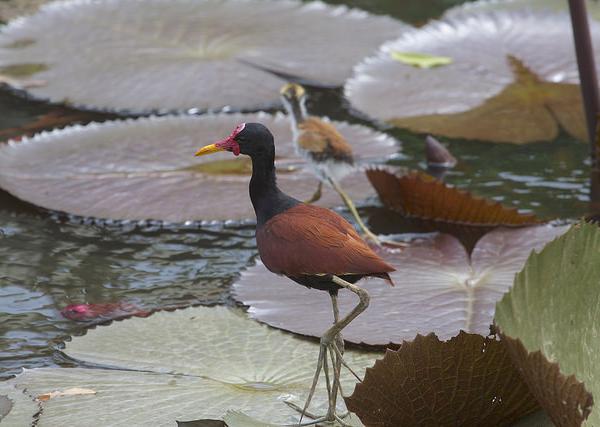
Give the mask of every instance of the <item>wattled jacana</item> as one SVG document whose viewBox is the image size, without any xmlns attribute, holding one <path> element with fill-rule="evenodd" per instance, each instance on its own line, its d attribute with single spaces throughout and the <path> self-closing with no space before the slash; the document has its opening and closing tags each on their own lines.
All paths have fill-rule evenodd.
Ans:
<svg viewBox="0 0 600 427">
<path fill-rule="evenodd" d="M 244 154 L 250 156 L 252 161 L 252 175 L 249 187 L 250 196 L 257 218 L 256 239 L 260 256 L 264 264 L 271 272 L 285 276 L 306 287 L 328 291 L 331 297 L 334 315 L 334 324 L 322 336 L 317 367 L 309 395 L 302 411 L 304 416 L 312 398 L 322 369 L 326 374 L 329 403 L 328 414 L 304 425 L 336 420 L 344 424 L 335 411 L 342 360 L 343 342 L 340 331 L 368 307 L 369 299 L 368 292 L 353 283 L 367 276 L 378 277 L 392 283 L 389 274 L 394 269 L 378 256 L 358 235 L 351 224 L 337 214 L 327 209 L 303 203 L 283 193 L 277 186 L 274 162 L 275 148 L 272 133 L 260 123 L 244 123 L 237 126 L 227 138 L 197 150 L 196 157 L 220 151 L 230 151 L 235 155 Z M 340 320 L 337 304 L 337 295 L 340 288 L 346 288 L 359 296 L 359 304 L 347 315 Z M 333 386 L 329 384 L 328 353 L 334 369 Z"/>
<path fill-rule="evenodd" d="M 283 86 L 280 91 L 281 99 L 291 121 L 294 143 L 297 154 L 305 158 L 312 167 L 319 180 L 317 190 L 307 203 L 311 203 L 320 200 L 323 182 L 328 183 L 340 196 L 354 217 L 366 237 L 380 246 L 380 240 L 366 226 L 359 215 L 355 206 L 351 199 L 340 186 L 339 181 L 354 170 L 354 157 L 352 147 L 333 125 L 317 117 L 309 116 L 306 109 L 306 94 L 304 89 L 300 84 L 290 83 Z"/>
</svg>

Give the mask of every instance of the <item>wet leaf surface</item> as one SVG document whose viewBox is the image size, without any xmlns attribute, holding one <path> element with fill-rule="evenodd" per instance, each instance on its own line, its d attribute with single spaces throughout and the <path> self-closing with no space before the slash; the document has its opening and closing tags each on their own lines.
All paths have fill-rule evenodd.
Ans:
<svg viewBox="0 0 600 427">
<path fill-rule="evenodd" d="M 461 330 L 487 336 L 493 317 L 495 304 L 512 284 L 515 273 L 520 270 L 532 249 L 541 247 L 550 240 L 565 231 L 565 227 L 538 226 L 515 230 L 500 229 L 489 233 L 479 241 L 470 258 L 465 249 L 457 239 L 446 234 L 416 242 L 401 251 L 385 251 L 379 254 L 397 270 L 390 274 L 396 287 L 391 287 L 383 281 L 374 279 L 358 282 L 371 295 L 370 307 L 354 322 L 344 329 L 344 338 L 350 342 L 381 346 L 413 339 L 415 335 L 434 333 L 443 340 L 453 337 Z M 246 306 L 251 317 L 275 327 L 310 336 L 320 336 L 333 319 L 331 304 L 327 294 L 300 286 L 285 277 L 277 276 L 270 272 L 260 262 L 242 273 L 241 277 L 233 286 L 234 297 Z M 339 296 L 340 313 L 346 313 L 357 304 L 355 295 L 342 291 Z"/>
<path fill-rule="evenodd" d="M 366 12 L 314 2 L 307 4 L 293 0 L 262 1 L 206 0 L 200 4 L 192 0 L 150 0 L 145 2 L 112 0 L 100 2 L 77 0 L 68 3 L 56 2 L 45 6 L 35 14 L 5 27 L 0 35 L 0 46 L 0 65 L 17 66 L 31 62 L 53 64 L 49 69 L 36 74 L 48 84 L 28 91 L 33 97 L 95 109 L 141 112 L 162 110 L 215 109 L 227 106 L 237 109 L 255 109 L 278 103 L 278 90 L 285 80 L 265 70 L 326 86 L 340 86 L 351 73 L 353 65 L 386 40 L 399 36 L 408 26 L 388 17 L 370 15 Z M 14 48 L 15 43 L 23 39 L 37 41 L 33 44 Z"/>
<path fill-rule="evenodd" d="M 213 156 L 196 158 L 194 154 L 201 145 L 220 139 L 240 123 L 258 121 L 268 126 L 275 136 L 279 187 L 300 200 L 308 199 L 315 191 L 318 181 L 303 159 L 295 154 L 289 120 L 282 114 L 220 114 L 216 115 L 156 117 L 77 126 L 42 134 L 30 139 L 0 147 L 0 186 L 15 196 L 45 208 L 83 216 L 117 219 L 154 219 L 173 222 L 192 220 L 240 220 L 255 217 L 248 195 L 248 187 L 251 169 L 247 158 L 236 159 L 231 153 L 218 153 Z M 360 125 L 336 122 L 336 126 L 352 145 L 358 162 L 381 161 L 398 151 L 397 144 L 393 138 Z M 361 200 L 373 193 L 363 171 L 358 170 L 343 180 L 340 185 L 356 200 Z M 325 186 L 323 198 L 319 203 L 328 207 L 341 205 L 342 201 L 335 191 Z"/>
<path fill-rule="evenodd" d="M 600 396 L 599 345 L 596 326 L 600 310 L 600 295 L 598 284 L 600 277 L 600 229 L 595 225 L 581 223 L 575 225 L 564 235 L 548 244 L 541 252 L 532 254 L 522 270 L 516 277 L 514 286 L 497 305 L 495 320 L 502 334 L 513 339 L 507 341 L 510 345 L 511 353 L 536 397 L 555 424 L 563 426 L 579 425 L 589 412 L 592 402 L 592 395 Z M 600 411 L 594 408 L 584 424 L 591 426 L 600 424 Z"/>
<path fill-rule="evenodd" d="M 521 143 L 556 139 L 561 128 L 575 137 L 584 140 L 586 135 L 569 15 L 526 11 L 513 12 L 479 13 L 460 15 L 446 21 L 434 22 L 420 29 L 406 33 L 398 39 L 384 44 L 376 55 L 366 59 L 356 67 L 354 77 L 346 83 L 345 92 L 352 105 L 372 117 L 416 132 L 431 133 L 450 137 L 499 142 Z M 407 50 L 416 51 L 436 56 L 441 55 L 451 57 L 454 62 L 446 66 L 423 70 L 400 63 L 390 57 L 391 52 Z M 593 22 L 592 31 L 596 48 L 600 52 L 600 29 Z"/>
<path fill-rule="evenodd" d="M 438 231 L 448 233 L 458 238 L 470 252 L 480 238 L 490 231 L 498 227 L 518 227 L 538 224 L 542 222 L 533 214 L 520 214 L 516 208 L 508 208 L 497 202 L 474 196 L 469 192 L 452 187 L 424 173 L 415 171 L 405 174 L 396 174 L 384 168 L 367 169 L 367 176 L 377 192 L 382 203 L 390 209 L 400 213 L 408 218 L 424 231 Z"/>
<path fill-rule="evenodd" d="M 538 404 L 515 368 L 503 344 L 495 339 L 462 332 L 444 343 L 433 334 L 425 336 L 418 335 L 413 341 L 403 343 L 398 351 L 388 350 L 384 358 L 377 361 L 373 368 L 368 368 L 363 382 L 357 385 L 352 395 L 345 399 L 349 409 L 357 414 L 363 423 L 368 426 L 394 427 L 403 426 L 433 426 L 482 425 L 506 426 L 538 408 Z"/>
<path fill-rule="evenodd" d="M 158 312 L 147 318 L 133 318 L 90 330 L 84 337 L 76 337 L 66 344 L 65 353 L 74 359 L 92 364 L 94 368 L 47 368 L 28 370 L 5 384 L 23 391 L 32 398 L 51 391 L 77 387 L 97 391 L 94 395 L 74 394 L 41 402 L 40 426 L 64 426 L 117 425 L 126 420 L 129 425 L 145 425 L 150 419 L 155 426 L 172 426 L 176 420 L 220 419 L 231 409 L 242 411 L 252 418 L 277 424 L 296 422 L 299 416 L 282 401 L 289 398 L 304 399 L 312 381 L 319 344 L 297 338 L 251 321 L 241 311 L 220 307 L 200 307 L 170 312 Z M 378 353 L 347 351 L 346 361 L 361 374 L 366 366 L 374 363 Z M 313 409 L 318 413 L 326 409 L 325 387 L 323 380 L 316 392 Z M 347 371 L 342 373 L 342 385 L 350 391 L 356 382 Z"/>
</svg>

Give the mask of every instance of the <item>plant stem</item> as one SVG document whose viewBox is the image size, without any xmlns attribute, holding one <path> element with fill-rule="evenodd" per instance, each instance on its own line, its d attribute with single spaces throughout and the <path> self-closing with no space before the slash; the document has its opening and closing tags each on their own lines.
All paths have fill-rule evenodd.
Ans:
<svg viewBox="0 0 600 427">
<path fill-rule="evenodd" d="M 584 104 L 592 164 L 590 177 L 591 183 L 591 190 L 590 199 L 592 203 L 593 211 L 598 210 L 598 204 L 600 204 L 600 167 L 598 160 L 596 145 L 596 124 L 597 118 L 600 108 L 598 84 L 595 64 L 585 0 L 569 0 L 569 6 L 574 38 L 577 59 L 580 78 L 580 84 Z"/>
</svg>

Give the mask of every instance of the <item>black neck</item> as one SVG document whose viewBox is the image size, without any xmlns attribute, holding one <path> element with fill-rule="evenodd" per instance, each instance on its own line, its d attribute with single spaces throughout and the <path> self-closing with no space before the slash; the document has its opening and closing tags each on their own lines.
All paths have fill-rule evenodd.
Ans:
<svg viewBox="0 0 600 427">
<path fill-rule="evenodd" d="M 298 204 L 299 202 L 279 190 L 276 183 L 276 176 L 274 162 L 274 150 L 265 154 L 263 153 L 252 156 L 252 176 L 249 188 L 250 196 L 257 218 L 257 227 L 261 226 L 274 216 Z"/>
</svg>

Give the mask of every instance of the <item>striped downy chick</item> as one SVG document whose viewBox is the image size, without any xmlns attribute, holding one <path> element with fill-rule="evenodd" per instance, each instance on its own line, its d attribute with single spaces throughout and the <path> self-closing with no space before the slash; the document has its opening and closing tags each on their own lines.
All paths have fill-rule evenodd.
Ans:
<svg viewBox="0 0 600 427">
<path fill-rule="evenodd" d="M 318 187 L 312 197 L 305 203 L 312 203 L 318 201 L 321 197 L 323 181 L 336 190 L 352 214 L 367 238 L 380 246 L 380 241 L 366 226 L 360 217 L 353 202 L 340 186 L 339 182 L 347 175 L 354 170 L 355 165 L 352 147 L 344 137 L 332 124 L 317 117 L 307 115 L 306 104 L 306 91 L 300 84 L 290 83 L 283 86 L 280 91 L 281 99 L 291 122 L 294 146 L 297 154 L 306 159 L 319 179 Z"/>
</svg>

